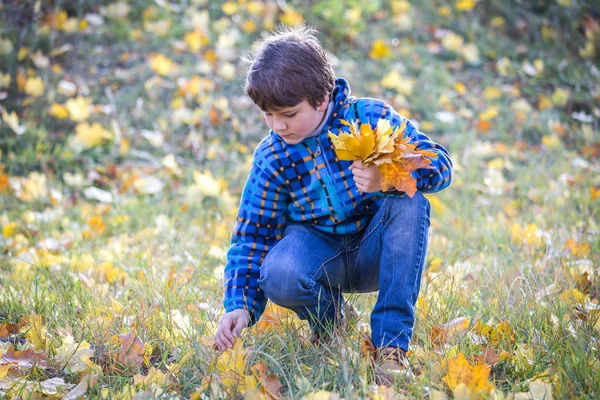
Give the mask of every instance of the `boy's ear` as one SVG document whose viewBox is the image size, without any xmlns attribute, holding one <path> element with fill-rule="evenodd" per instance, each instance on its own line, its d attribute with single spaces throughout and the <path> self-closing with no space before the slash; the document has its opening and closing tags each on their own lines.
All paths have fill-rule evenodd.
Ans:
<svg viewBox="0 0 600 400">
<path fill-rule="evenodd" d="M 317 109 L 319 111 L 324 111 L 327 109 L 329 101 L 329 94 L 326 94 L 323 98 L 318 104 Z"/>
</svg>

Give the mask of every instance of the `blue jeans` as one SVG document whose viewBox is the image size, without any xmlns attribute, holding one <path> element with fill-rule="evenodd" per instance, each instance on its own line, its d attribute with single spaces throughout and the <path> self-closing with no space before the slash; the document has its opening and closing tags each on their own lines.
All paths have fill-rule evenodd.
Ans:
<svg viewBox="0 0 600 400">
<path fill-rule="evenodd" d="M 412 336 L 415 317 L 414 307 L 419 293 L 422 272 L 427 249 L 430 208 L 429 201 L 418 191 L 413 197 L 388 197 L 363 231 L 355 234 L 341 235 L 321 233 L 308 225 L 292 224 L 286 227 L 283 238 L 269 251 L 262 264 L 259 285 L 269 299 L 276 304 L 295 311 L 301 319 L 309 320 L 313 329 L 318 330 L 343 318 L 343 293 L 361 293 L 379 291 L 377 301 L 371 313 L 371 323 L 372 339 L 375 346 L 396 346 L 407 350 Z"/>
</svg>

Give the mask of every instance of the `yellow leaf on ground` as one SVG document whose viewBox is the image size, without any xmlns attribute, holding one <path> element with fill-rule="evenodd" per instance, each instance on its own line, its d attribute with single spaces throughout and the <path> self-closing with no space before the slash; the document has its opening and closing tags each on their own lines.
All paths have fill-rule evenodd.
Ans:
<svg viewBox="0 0 600 400">
<path fill-rule="evenodd" d="M 153 367 L 148 371 L 147 375 L 136 374 L 133 378 L 134 385 L 141 387 L 151 386 L 149 385 L 155 384 L 161 387 L 167 386 L 170 382 L 170 374 L 166 374 Z"/>
<path fill-rule="evenodd" d="M 586 300 L 586 296 L 577 289 L 572 289 L 559 294 L 559 300 L 563 305 L 568 306 L 573 306 L 585 304 Z"/>
<path fill-rule="evenodd" d="M 285 11 L 280 17 L 280 21 L 284 24 L 290 26 L 295 26 L 303 23 L 304 19 L 300 13 L 293 8 L 289 6 L 288 5 Z"/>
<path fill-rule="evenodd" d="M 244 350 L 241 338 L 237 337 L 232 348 L 225 351 L 217 358 L 216 367 L 223 386 L 229 391 L 241 390 L 245 384 L 245 377 L 246 363 L 245 358 L 246 354 L 246 350 Z"/>
<path fill-rule="evenodd" d="M 493 100 L 497 99 L 501 97 L 502 93 L 497 87 L 487 87 L 484 91 L 483 95 L 486 100 Z"/>
<path fill-rule="evenodd" d="M 150 58 L 150 65 L 153 71 L 154 71 L 160 75 L 167 76 L 175 67 L 175 63 L 171 59 L 167 57 L 162 54 L 157 54 Z"/>
<path fill-rule="evenodd" d="M 103 126 L 96 122 L 92 123 L 91 125 L 86 122 L 82 122 L 77 124 L 76 129 L 75 127 L 76 133 L 74 140 L 75 144 L 79 145 L 85 149 L 89 149 L 99 145 L 111 139 L 112 139 L 112 133 L 104 128 Z"/>
<path fill-rule="evenodd" d="M 456 3 L 456 7 L 457 11 L 463 12 L 472 10 L 478 2 L 475 0 L 458 0 Z"/>
<path fill-rule="evenodd" d="M 46 176 L 38 172 L 31 172 L 27 178 L 23 177 L 14 177 L 10 179 L 10 185 L 12 190 L 17 198 L 22 201 L 28 203 L 46 198 L 48 192 Z"/>
<path fill-rule="evenodd" d="M 84 372 L 88 372 L 92 370 L 97 366 L 89 359 L 94 356 L 94 352 L 91 348 L 90 344 L 84 341 L 79 343 L 75 342 L 71 335 L 68 335 L 63 338 L 61 347 L 57 349 L 54 358 L 63 368 L 68 368 L 69 372 L 78 374 Z"/>
<path fill-rule="evenodd" d="M 67 109 L 64 105 L 56 103 L 53 103 L 51 107 L 50 106 L 49 115 L 50 115 L 58 119 L 65 119 L 69 117 L 69 113 Z"/>
<path fill-rule="evenodd" d="M 340 400 L 340 396 L 338 394 L 329 392 L 324 390 L 319 390 L 321 391 L 312 392 L 308 394 L 303 397 L 303 400 Z"/>
<path fill-rule="evenodd" d="M 90 113 L 90 107 L 92 103 L 92 100 L 81 96 L 76 97 L 78 98 L 73 99 L 69 99 L 64 103 L 69 113 L 70 119 L 76 122 L 80 122 L 85 120 L 89 117 Z"/>
<path fill-rule="evenodd" d="M 587 256 L 590 252 L 591 247 L 589 243 L 578 243 L 571 236 L 567 241 L 564 247 L 565 250 L 570 252 L 573 256 L 578 257 L 583 257 Z"/>
<path fill-rule="evenodd" d="M 570 96 L 570 92 L 567 90 L 559 88 L 556 88 L 551 97 L 551 100 L 553 104 L 560 107 L 566 105 L 568 101 Z"/>
<path fill-rule="evenodd" d="M 39 76 L 34 76 L 36 77 L 31 77 L 27 79 L 25 86 L 25 93 L 33 97 L 39 97 L 43 95 L 45 89 L 45 85 L 43 81 Z"/>
<path fill-rule="evenodd" d="M 454 393 L 456 398 L 458 395 L 463 396 L 469 392 L 469 399 L 482 397 L 493 389 L 493 385 L 488 380 L 490 372 L 490 367 L 485 364 L 481 364 L 473 366 L 470 365 L 463 354 L 459 353 L 456 357 L 448 360 L 448 374 L 442 379 Z"/>
<path fill-rule="evenodd" d="M 80 382 L 68 393 L 63 397 L 63 400 L 74 400 L 82 398 L 85 394 L 89 388 L 93 387 L 98 381 L 99 375 L 95 374 L 87 374 L 81 378 Z"/>
<path fill-rule="evenodd" d="M 369 57 L 375 60 L 378 60 L 391 57 L 392 55 L 391 49 L 388 47 L 382 39 L 377 39 L 372 45 L 369 55 Z"/>
<path fill-rule="evenodd" d="M 238 4 L 234 1 L 226 1 L 221 5 L 222 11 L 226 14 L 231 16 L 237 12 L 239 8 Z"/>
<path fill-rule="evenodd" d="M 2 108 L 2 118 L 3 120 L 15 134 L 20 135 L 24 133 L 25 129 L 24 127 L 19 125 L 19 119 L 17 113 L 14 111 L 9 114 L 10 113 L 7 113 L 6 109 Z"/>
</svg>

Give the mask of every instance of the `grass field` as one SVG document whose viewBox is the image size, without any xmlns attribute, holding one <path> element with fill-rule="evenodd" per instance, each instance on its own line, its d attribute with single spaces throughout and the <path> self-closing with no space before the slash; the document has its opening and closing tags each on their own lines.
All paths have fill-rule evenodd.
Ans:
<svg viewBox="0 0 600 400">
<path fill-rule="evenodd" d="M 598 398 L 600 394 L 600 255 L 600 18 L 591 1 L 549 1 L 528 5 L 515 1 L 316 1 L 308 2 L 123 0 L 116 2 L 9 2 L 1 6 L 3 32 L 0 38 L 0 98 L 3 113 L 0 142 L 0 398 L 70 397 L 141 398 L 377 398 L 486 399 Z M 361 315 L 328 348 L 311 347 L 309 327 L 283 310 L 271 306 L 259 324 L 243 333 L 240 351 L 219 356 L 212 348 L 213 329 L 223 311 L 221 281 L 230 234 L 253 149 L 267 131 L 261 115 L 243 94 L 244 65 L 239 58 L 259 36 L 281 23 L 293 24 L 304 21 L 316 26 L 338 74 L 350 80 L 354 96 L 381 97 L 419 125 L 420 130 L 449 149 L 455 165 L 455 180 L 449 189 L 429 197 L 433 207 L 429 246 L 410 358 L 415 377 L 387 388 L 374 385 L 363 338 L 377 294 L 348 296 Z"/>
</svg>

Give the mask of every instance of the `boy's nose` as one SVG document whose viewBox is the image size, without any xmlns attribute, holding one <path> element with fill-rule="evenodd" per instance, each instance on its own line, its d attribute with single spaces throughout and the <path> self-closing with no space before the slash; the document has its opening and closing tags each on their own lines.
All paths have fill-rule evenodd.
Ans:
<svg viewBox="0 0 600 400">
<path fill-rule="evenodd" d="M 273 130 L 278 131 L 280 131 L 285 130 L 286 126 L 285 122 L 283 120 L 277 119 L 273 119 Z"/>
</svg>

